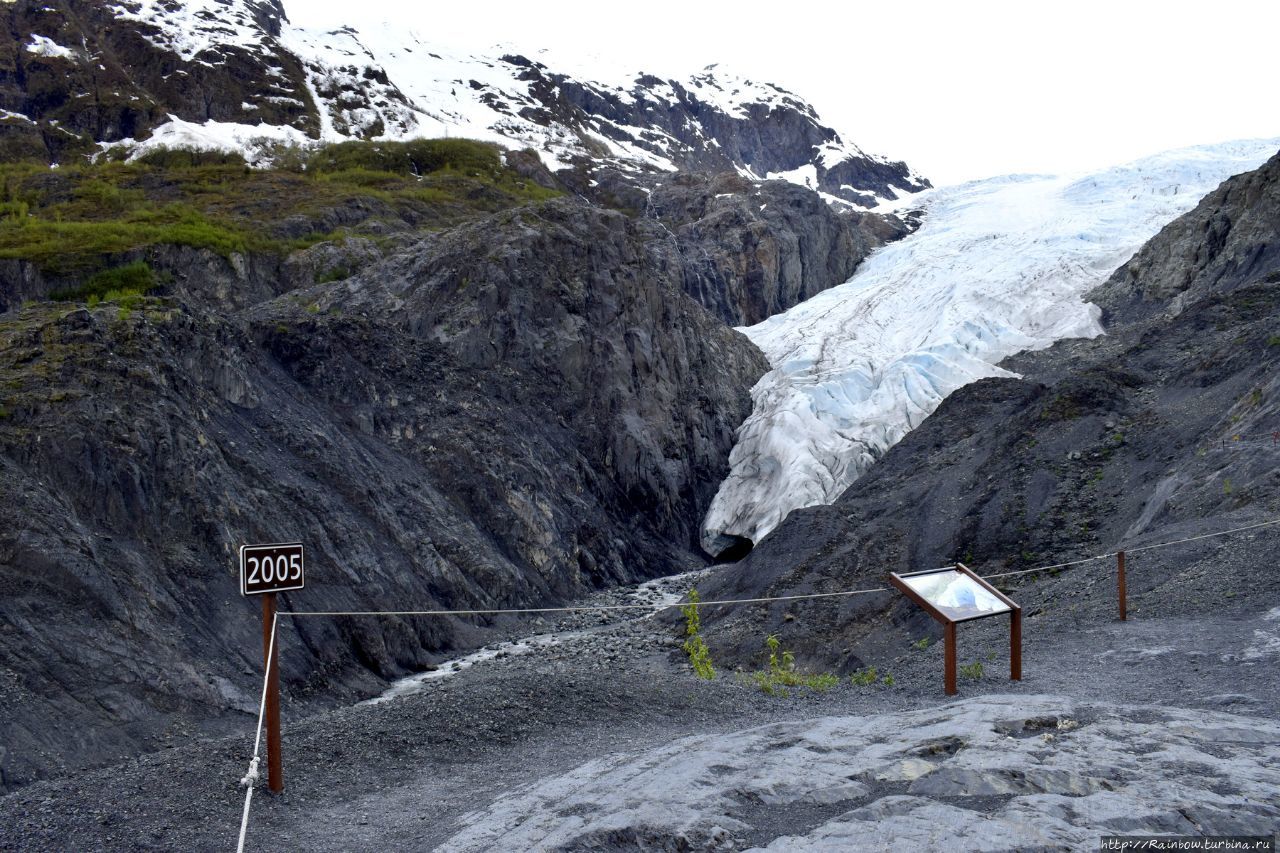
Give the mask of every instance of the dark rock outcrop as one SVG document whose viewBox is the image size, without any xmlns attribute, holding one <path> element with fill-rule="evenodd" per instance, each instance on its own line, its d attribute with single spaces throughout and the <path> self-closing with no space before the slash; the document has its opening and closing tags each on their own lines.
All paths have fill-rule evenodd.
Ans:
<svg viewBox="0 0 1280 853">
<path fill-rule="evenodd" d="M 1280 340 L 1275 331 L 1280 309 L 1280 166 L 1279 155 L 1254 172 L 1231 178 L 1190 212 L 1167 226 L 1090 297 L 1104 308 L 1108 334 L 1100 339 L 1063 341 L 1048 350 L 1016 356 L 1004 364 L 1025 378 L 981 380 L 956 392 L 831 505 L 796 511 L 741 562 L 726 569 L 701 591 L 706 599 L 882 587 L 887 572 L 929 569 L 961 559 L 988 574 L 1096 554 L 1118 544 L 1172 539 L 1275 517 L 1280 504 L 1273 434 L 1280 429 Z M 900 599 L 878 595 L 772 607 L 766 612 L 720 611 L 703 616 L 716 653 L 745 661 L 757 652 L 762 633 L 778 631 L 800 656 L 847 669 L 863 665 L 880 642 L 900 649 L 932 623 Z M 1244 539 L 1232 542 L 1233 568 L 1213 580 L 1224 589 L 1246 590 L 1274 576 L 1264 539 Z M 1205 566 L 1151 551 L 1161 570 L 1144 572 L 1139 591 L 1167 590 L 1170 604 Z"/>
<path fill-rule="evenodd" d="M 812 188 L 860 206 L 875 206 L 874 196 L 893 198 L 927 188 L 930 184 L 912 173 L 906 164 L 847 152 L 838 132 L 822 124 L 814 108 L 795 95 L 772 84 L 721 77 L 713 65 L 686 81 L 638 75 L 626 93 L 588 81 L 577 80 L 519 56 L 504 56 L 501 61 L 522 68 L 520 79 L 529 83 L 529 95 L 518 115 L 541 125 L 562 125 L 578 132 L 586 143 L 595 137 L 631 145 L 682 171 L 715 173 L 742 169 L 760 178 L 812 167 Z M 585 175 L 595 178 L 596 161 L 608 155 L 608 149 L 598 143 L 584 160 L 583 192 L 588 189 Z M 840 155 L 828 158 L 826 151 L 840 151 Z"/>
<path fill-rule="evenodd" d="M 260 662 L 256 603 L 239 597 L 235 553 L 241 542 L 297 538 L 308 545 L 308 589 L 282 596 L 284 608 L 357 610 L 507 606 L 561 601 L 602 585 L 677 571 L 700 563 L 695 548 L 697 524 L 724 470 L 734 430 L 750 409 L 747 390 L 766 366 L 757 350 L 681 293 L 681 259 L 656 225 L 568 199 L 501 214 L 427 239 L 350 278 L 293 291 L 237 309 L 177 282 L 182 298 L 151 299 L 130 311 L 107 303 L 93 310 L 46 302 L 9 315 L 0 328 L 0 369 L 6 389 L 0 427 L 0 707 L 0 767 L 4 786 L 156 747 L 189 731 L 242 725 L 252 711 Z M 282 671 L 290 703 L 366 695 L 388 677 L 425 667 L 448 649 L 484 642 L 484 620 L 328 618 L 282 622 Z"/>
<path fill-rule="evenodd" d="M 685 258 L 684 290 L 710 311 L 732 326 L 753 325 L 849 278 L 871 251 L 908 233 L 908 226 L 896 217 L 856 211 L 836 211 L 811 190 L 784 181 L 752 182 L 733 173 L 715 175 L 682 173 L 656 183 L 644 212 L 669 228 Z"/>
<path fill-rule="evenodd" d="M 7 160 L 39 155 L 56 162 L 93 151 L 96 143 L 144 137 L 171 115 L 197 123 L 208 120 L 288 126 L 316 136 L 320 126 L 300 61 L 275 40 L 285 16 L 279 2 L 238 2 L 224 10 L 229 20 L 202 22 L 212 33 L 225 32 L 230 24 L 258 31 L 261 37 L 246 45 L 214 38 L 184 54 L 158 22 L 120 19 L 111 5 L 85 0 L 17 0 L 0 10 L 0 106 L 8 115 L 0 121 L 0 144 Z M 138 14 L 137 4 L 126 1 L 119 6 L 130 14 Z"/>
</svg>

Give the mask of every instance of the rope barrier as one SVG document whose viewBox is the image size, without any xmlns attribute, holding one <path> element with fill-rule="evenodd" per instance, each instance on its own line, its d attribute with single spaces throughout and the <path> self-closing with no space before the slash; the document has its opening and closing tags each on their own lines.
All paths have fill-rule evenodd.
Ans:
<svg viewBox="0 0 1280 853">
<path fill-rule="evenodd" d="M 665 603 L 566 606 L 539 608 L 502 608 L 455 610 L 445 609 L 406 611 L 276 611 L 272 621 L 266 660 L 271 660 L 276 640 L 278 622 L 281 616 L 303 617 L 426 616 L 454 616 L 651 610 L 656 613 L 669 608 L 686 606 L 687 602 Z M 259 777 L 260 750 L 268 688 L 267 681 L 268 676 L 265 672 L 256 731 L 253 755 L 247 772 L 240 782 L 246 789 L 237 853 L 244 852 L 253 789 Z M 887 587 L 757 598 L 699 601 L 698 606 L 720 606 L 844 597 L 893 591 Z M 1125 550 L 1128 554 L 1243 532 L 1280 524 L 1280 518 L 1269 521 Z M 1002 578 L 1072 567 L 1117 556 L 1118 550 L 1109 553 L 1021 570 L 981 576 L 985 579 Z"/>
<path fill-rule="evenodd" d="M 1138 553 L 1143 551 L 1232 534 L 1279 524 L 1280 518 L 1269 521 L 1246 526 L 1159 543 L 1131 548 L 1123 549 L 1126 554 Z M 1120 550 L 1062 563 L 1046 565 L 1023 570 L 987 575 L 982 575 L 986 579 L 1007 577 L 1075 566 L 1094 561 L 1116 557 Z"/>
<path fill-rule="evenodd" d="M 540 608 L 508 608 L 457 610 L 391 611 L 279 611 L 277 615 L 301 617 L 314 616 L 339 617 L 378 616 L 419 616 L 529 614 L 634 610 L 660 610 L 684 606 L 686 602 L 673 602 L 662 604 L 587 605 Z M 758 598 L 699 601 L 698 606 L 711 606 L 801 600 L 849 596 L 892 591 L 886 587 L 855 590 Z"/>
<path fill-rule="evenodd" d="M 1268 521 L 1229 530 L 1189 537 L 1183 539 L 1126 549 L 1126 553 L 1134 553 L 1204 539 L 1280 524 L 1280 519 Z"/>
<path fill-rule="evenodd" d="M 1028 569 L 981 576 L 985 579 L 1008 577 L 1070 567 L 1090 562 L 1116 556 L 1116 551 L 1112 553 L 1083 558 L 1063 563 L 1047 565 Z"/>
</svg>

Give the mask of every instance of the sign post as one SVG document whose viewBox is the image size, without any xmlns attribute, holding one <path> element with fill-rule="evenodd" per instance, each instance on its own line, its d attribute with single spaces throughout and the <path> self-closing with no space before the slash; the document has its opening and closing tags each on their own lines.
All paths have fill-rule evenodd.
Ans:
<svg viewBox="0 0 1280 853">
<path fill-rule="evenodd" d="M 280 705 L 279 701 L 278 652 L 275 646 L 274 637 L 276 606 L 276 592 L 269 592 L 262 595 L 263 627 L 263 653 L 266 678 L 265 704 L 264 709 L 265 717 L 268 775 L 268 787 L 274 794 L 283 791 L 283 778 L 280 736 Z"/>
<path fill-rule="evenodd" d="M 264 669 L 265 673 L 264 724 L 266 731 L 268 775 L 268 789 L 279 794 L 283 789 L 278 661 L 278 651 L 275 640 L 276 606 L 276 592 L 302 589 L 305 583 L 304 570 L 304 547 L 299 542 L 289 544 L 245 545 L 240 548 L 240 562 L 242 595 L 262 595 Z"/>
<path fill-rule="evenodd" d="M 944 690 L 947 695 L 957 694 L 957 623 L 1006 613 L 1010 614 L 1010 680 L 1021 680 L 1021 607 L 963 564 L 958 563 L 953 566 L 935 570 L 902 574 L 890 573 L 890 583 L 944 626 Z"/>
</svg>

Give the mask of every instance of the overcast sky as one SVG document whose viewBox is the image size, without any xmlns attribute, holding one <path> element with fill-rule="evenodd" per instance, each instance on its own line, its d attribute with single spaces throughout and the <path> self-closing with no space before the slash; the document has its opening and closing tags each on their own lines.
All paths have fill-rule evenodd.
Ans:
<svg viewBox="0 0 1280 853">
<path fill-rule="evenodd" d="M 674 76 L 716 63 L 787 88 L 811 102 L 826 122 L 866 151 L 903 159 L 938 185 L 1011 172 L 1063 172 L 1114 164 L 1169 148 L 1241 138 L 1280 136 L 1276 37 L 1280 30 L 1280 1 L 1205 0 L 1195 3 L 1080 0 L 1063 4 L 1036 1 L 971 3 L 930 1 L 718 3 L 678 2 L 456 2 L 442 4 L 403 0 L 283 0 L 292 22 L 308 26 L 360 25 L 364 20 L 393 19 L 430 40 L 461 49 L 479 49 L 499 42 L 571 56 L 590 52 L 620 65 Z"/>
</svg>

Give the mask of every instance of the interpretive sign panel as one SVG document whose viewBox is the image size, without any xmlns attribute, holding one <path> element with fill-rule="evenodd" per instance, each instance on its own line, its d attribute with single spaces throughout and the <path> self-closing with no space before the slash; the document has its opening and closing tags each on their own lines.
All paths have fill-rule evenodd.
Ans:
<svg viewBox="0 0 1280 853">
<path fill-rule="evenodd" d="M 963 564 L 940 569 L 902 574 L 891 573 L 889 577 L 891 583 L 944 626 L 944 689 L 949 696 L 957 693 L 956 678 L 957 663 L 956 640 L 956 623 L 1009 613 L 1010 621 L 1010 676 L 1012 680 L 1021 680 L 1021 607 Z"/>
<path fill-rule="evenodd" d="M 942 571 L 914 575 L 900 576 L 904 583 L 953 621 L 963 621 L 1007 612 L 1012 608 L 976 580 L 949 567 Z"/>
<path fill-rule="evenodd" d="M 250 595 L 300 589 L 304 588 L 304 549 L 301 543 L 245 545 L 240 547 L 240 562 L 242 595 Z"/>
</svg>

